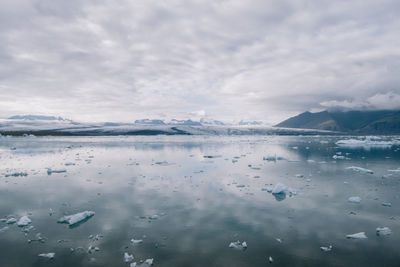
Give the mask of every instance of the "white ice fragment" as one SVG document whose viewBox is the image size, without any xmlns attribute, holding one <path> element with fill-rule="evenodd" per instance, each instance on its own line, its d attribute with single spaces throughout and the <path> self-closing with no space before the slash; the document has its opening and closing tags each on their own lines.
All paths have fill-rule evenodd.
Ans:
<svg viewBox="0 0 400 267">
<path fill-rule="evenodd" d="M 153 259 L 146 259 L 142 264 L 138 265 L 137 264 L 136 262 L 131 263 L 130 266 L 131 267 L 147 267 L 152 265 L 153 263 Z"/>
<path fill-rule="evenodd" d="M 8 230 L 10 228 L 7 226 L 0 228 L 0 233 L 2 233 Z"/>
<path fill-rule="evenodd" d="M 235 242 L 231 242 L 229 245 L 229 248 L 232 248 L 240 250 L 245 250 L 247 248 L 247 244 L 244 240 L 244 242 L 240 242 L 239 240 Z"/>
<path fill-rule="evenodd" d="M 347 167 L 346 169 L 355 171 L 361 173 L 373 174 L 374 172 L 371 170 L 355 166 L 350 166 L 352 167 Z"/>
<path fill-rule="evenodd" d="M 12 217 L 13 218 L 9 218 L 6 222 L 8 224 L 13 224 L 17 222 L 17 220 L 16 219 Z"/>
<path fill-rule="evenodd" d="M 277 183 L 272 191 L 272 194 L 277 194 L 284 193 L 286 193 L 284 192 L 288 190 L 287 186 L 281 183 L 278 183 L 278 185 Z"/>
<path fill-rule="evenodd" d="M 357 196 L 353 197 L 349 197 L 348 199 L 348 202 L 353 203 L 357 203 L 357 204 L 361 202 L 361 198 Z"/>
<path fill-rule="evenodd" d="M 351 239 L 365 239 L 368 237 L 365 234 L 365 232 L 361 232 L 357 233 L 348 235 L 346 235 L 346 238 Z"/>
<path fill-rule="evenodd" d="M 140 239 L 136 240 L 135 239 L 131 239 L 131 243 L 134 245 L 135 245 L 139 244 L 143 242 L 144 241 Z"/>
<path fill-rule="evenodd" d="M 269 258 L 270 259 L 268 259 L 270 263 L 273 263 L 273 259 L 270 255 Z"/>
<path fill-rule="evenodd" d="M 392 204 L 388 202 L 384 202 L 380 204 L 383 206 L 390 207 L 392 206 Z"/>
<path fill-rule="evenodd" d="M 124 262 L 129 262 L 133 261 L 134 258 L 133 255 L 131 255 L 126 252 L 124 254 Z"/>
<path fill-rule="evenodd" d="M 302 174 L 296 174 L 295 177 L 300 178 L 304 178 L 304 175 Z"/>
<path fill-rule="evenodd" d="M 82 212 L 71 215 L 61 217 L 58 221 L 58 223 L 66 223 L 70 225 L 71 226 L 85 220 L 86 219 L 90 218 L 95 215 L 95 212 L 93 211 L 85 211 L 83 212 Z"/>
<path fill-rule="evenodd" d="M 54 169 L 48 168 L 47 171 L 48 175 L 51 175 L 53 173 L 63 173 L 67 171 L 66 169 Z"/>
<path fill-rule="evenodd" d="M 156 213 L 155 215 L 149 216 L 149 219 L 153 220 L 157 220 L 159 217 Z"/>
<path fill-rule="evenodd" d="M 332 250 L 332 245 L 330 245 L 327 247 L 321 246 L 320 249 L 325 252 L 328 252 Z"/>
<path fill-rule="evenodd" d="M 390 228 L 386 227 L 379 227 L 377 228 L 376 229 L 376 234 L 379 236 L 386 235 L 390 235 L 392 232 Z"/>
<path fill-rule="evenodd" d="M 26 226 L 32 222 L 27 216 L 23 216 L 18 220 L 17 225 L 20 227 Z"/>
<path fill-rule="evenodd" d="M 40 257 L 46 258 L 49 259 L 53 259 L 55 257 L 55 253 L 51 252 L 49 253 L 44 253 L 37 255 Z"/>
<path fill-rule="evenodd" d="M 243 184 L 239 184 L 235 186 L 238 188 L 244 188 L 246 186 Z"/>
</svg>

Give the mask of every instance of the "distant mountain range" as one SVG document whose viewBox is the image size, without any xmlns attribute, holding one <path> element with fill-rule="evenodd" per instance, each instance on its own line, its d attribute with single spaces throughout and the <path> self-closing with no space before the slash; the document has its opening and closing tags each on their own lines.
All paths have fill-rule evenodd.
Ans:
<svg viewBox="0 0 400 267">
<path fill-rule="evenodd" d="M 357 134 L 400 134 L 400 110 L 381 110 L 377 111 L 337 111 L 333 112 L 329 111 L 325 111 L 313 113 L 309 112 L 305 112 L 290 118 L 276 125 L 276 127 L 312 129 L 334 131 Z"/>
</svg>

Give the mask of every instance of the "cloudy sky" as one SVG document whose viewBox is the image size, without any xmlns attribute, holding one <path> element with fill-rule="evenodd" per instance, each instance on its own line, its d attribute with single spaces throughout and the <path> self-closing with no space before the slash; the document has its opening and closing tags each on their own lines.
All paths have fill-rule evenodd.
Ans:
<svg viewBox="0 0 400 267">
<path fill-rule="evenodd" d="M 83 121 L 130 121 L 141 118 L 194 118 L 205 117 L 228 121 L 257 120 L 274 123 L 306 110 L 315 111 L 331 108 L 364 109 L 400 108 L 400 0 L 323 1 L 211 0 L 125 0 L 121 1 L 85 0 L 0 0 L 0 117 L 18 114 L 56 115 Z"/>
</svg>

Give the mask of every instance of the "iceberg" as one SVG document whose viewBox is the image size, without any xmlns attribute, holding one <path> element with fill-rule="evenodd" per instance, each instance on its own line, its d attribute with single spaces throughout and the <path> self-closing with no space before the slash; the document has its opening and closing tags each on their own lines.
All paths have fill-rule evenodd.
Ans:
<svg viewBox="0 0 400 267">
<path fill-rule="evenodd" d="M 322 246 L 320 248 L 322 251 L 327 252 L 331 251 L 332 249 L 332 245 L 330 245 L 326 247 Z"/>
<path fill-rule="evenodd" d="M 365 239 L 368 237 L 365 234 L 365 232 L 361 232 L 357 233 L 348 235 L 346 235 L 346 238 L 351 239 Z"/>
<path fill-rule="evenodd" d="M 131 238 L 131 242 L 134 246 L 135 245 L 142 243 L 143 243 L 143 240 L 139 239 L 138 240 L 132 239 Z"/>
<path fill-rule="evenodd" d="M 13 224 L 17 222 L 18 221 L 14 218 L 12 217 L 8 219 L 7 219 L 6 223 L 9 224 Z"/>
<path fill-rule="evenodd" d="M 153 265 L 153 259 L 146 259 L 143 263 L 139 265 L 135 262 L 131 263 L 130 266 L 131 267 L 145 267 Z"/>
<path fill-rule="evenodd" d="M 82 212 L 71 215 L 61 217 L 58 221 L 58 223 L 66 223 L 72 226 L 90 218 L 95 215 L 95 212 L 93 211 L 86 211 Z"/>
<path fill-rule="evenodd" d="M 371 170 L 355 166 L 349 166 L 351 167 L 347 167 L 346 169 L 355 171 L 356 172 L 369 174 L 373 174 L 374 172 Z"/>
<path fill-rule="evenodd" d="M 131 253 L 131 255 L 126 252 L 124 254 L 124 262 L 129 262 L 133 261 L 134 257 Z"/>
<path fill-rule="evenodd" d="M 229 245 L 229 248 L 235 248 L 233 249 L 243 250 L 247 249 L 247 244 L 244 240 L 244 242 L 240 242 L 239 240 L 235 242 L 231 242 Z"/>
<path fill-rule="evenodd" d="M 376 232 L 377 236 L 390 235 L 392 232 L 390 228 L 386 227 L 378 227 L 377 229 L 376 227 Z"/>
<path fill-rule="evenodd" d="M 353 203 L 357 203 L 357 204 L 361 202 L 361 198 L 357 196 L 353 197 L 349 197 L 348 199 L 348 202 Z"/>
<path fill-rule="evenodd" d="M 49 253 L 44 253 L 37 255 L 40 257 L 46 258 L 49 259 L 53 259 L 55 257 L 55 253 L 51 252 Z"/>
<path fill-rule="evenodd" d="M 19 227 L 23 227 L 26 226 L 32 222 L 27 216 L 23 216 L 18 220 L 17 224 Z"/>
</svg>

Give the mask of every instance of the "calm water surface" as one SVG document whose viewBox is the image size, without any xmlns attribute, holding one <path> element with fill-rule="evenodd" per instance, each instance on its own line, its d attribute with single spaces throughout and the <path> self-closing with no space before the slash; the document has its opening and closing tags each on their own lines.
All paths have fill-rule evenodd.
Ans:
<svg viewBox="0 0 400 267">
<path fill-rule="evenodd" d="M 389 172 L 400 167 L 400 146 L 339 148 L 335 143 L 341 137 L 275 137 L 253 136 L 227 137 L 178 136 L 156 137 L 28 137 L 0 138 L 0 229 L 0 266 L 130 266 L 123 260 L 124 251 L 133 254 L 136 263 L 153 257 L 155 266 L 269 266 L 268 257 L 273 257 L 272 266 L 400 266 L 400 172 Z M 95 211 L 94 216 L 76 227 L 56 223 L 60 217 L 86 210 Z M 264 190 L 281 182 L 296 191 L 296 195 L 276 196 Z M 5 220 L 13 217 L 17 219 L 26 214 L 32 220 L 31 227 L 19 227 L 15 224 L 7 224 Z M 227 247 L 236 240 L 247 241 L 248 248 L 244 251 Z M 356 240 L 346 239 L 346 235 L 365 231 L 368 239 Z M 390 227 L 392 235 L 376 236 L 376 227 Z M 355 166 L 373 170 L 373 174 L 358 173 L 345 168 Z M 39 253 L 55 252 L 55 257 L 51 260 L 39 257 Z M 361 204 L 349 203 L 348 197 L 360 196 Z M 48 174 L 47 167 L 55 170 L 66 169 L 66 172 Z M 143 239 L 143 243 L 136 245 L 131 244 L 131 238 Z M 330 252 L 321 251 L 320 246 L 334 246 Z M 285 158 L 275 161 L 262 159 L 273 156 Z M 17 172 L 26 172 L 28 176 L 8 176 Z M 333 159 L 333 155 L 343 155 L 345 159 Z M 87 249 L 91 246 L 98 247 L 98 251 Z M 391 207 L 383 206 L 382 202 L 391 203 Z"/>
</svg>

